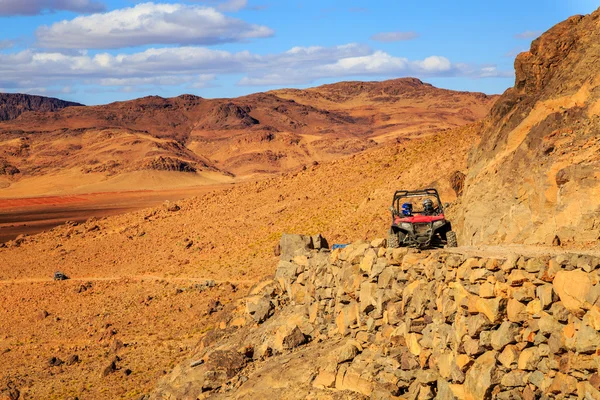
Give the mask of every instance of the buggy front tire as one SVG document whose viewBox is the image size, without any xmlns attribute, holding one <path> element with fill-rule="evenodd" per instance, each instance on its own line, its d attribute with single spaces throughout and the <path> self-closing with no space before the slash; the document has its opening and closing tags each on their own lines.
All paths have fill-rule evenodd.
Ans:
<svg viewBox="0 0 600 400">
<path fill-rule="evenodd" d="M 448 231 L 446 234 L 447 243 L 447 247 L 458 247 L 457 239 L 456 234 L 454 231 Z"/>
<path fill-rule="evenodd" d="M 400 247 L 400 243 L 399 238 L 397 233 L 395 233 L 391 228 L 388 233 L 387 243 L 387 247 L 390 248 L 398 248 Z"/>
</svg>

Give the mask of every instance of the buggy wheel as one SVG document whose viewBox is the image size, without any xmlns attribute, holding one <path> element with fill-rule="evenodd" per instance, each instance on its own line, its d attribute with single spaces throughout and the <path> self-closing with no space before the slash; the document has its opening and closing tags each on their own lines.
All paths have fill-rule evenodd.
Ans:
<svg viewBox="0 0 600 400">
<path fill-rule="evenodd" d="M 447 243 L 447 247 L 456 247 L 458 246 L 457 241 L 456 233 L 453 231 L 448 231 L 446 234 Z"/>
<path fill-rule="evenodd" d="M 387 246 L 389 248 L 399 248 L 404 240 L 405 234 L 401 232 L 395 233 L 391 228 L 388 233 Z"/>
<path fill-rule="evenodd" d="M 388 233 L 387 246 L 389 248 L 399 248 L 400 246 L 398 236 L 391 228 Z"/>
</svg>

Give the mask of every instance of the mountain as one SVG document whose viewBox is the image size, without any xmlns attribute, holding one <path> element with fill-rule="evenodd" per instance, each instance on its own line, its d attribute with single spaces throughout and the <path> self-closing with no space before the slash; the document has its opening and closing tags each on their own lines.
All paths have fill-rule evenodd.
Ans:
<svg viewBox="0 0 600 400">
<path fill-rule="evenodd" d="M 480 93 L 458 92 L 436 88 L 412 77 L 381 82 L 345 82 L 304 90 L 284 90 L 254 94 L 233 99 L 204 99 L 190 94 L 168 99 L 155 96 L 91 107 L 71 107 L 55 112 L 30 112 L 22 114 L 18 119 L 0 123 L 0 162 L 6 172 L 0 178 L 5 195 L 14 197 L 32 195 L 132 189 L 150 189 L 162 185 L 171 186 L 229 182 L 278 173 L 360 152 L 388 141 L 412 139 L 469 123 L 484 117 L 497 97 Z M 158 184 L 152 183 L 157 172 L 162 174 Z"/>
<path fill-rule="evenodd" d="M 60 99 L 38 96 L 24 94 L 0 93 L 0 121 L 6 121 L 15 119 L 27 111 L 54 112 L 68 107 L 79 106 L 84 106 L 78 103 L 60 100 Z"/>
<path fill-rule="evenodd" d="M 464 226 L 460 231 L 465 243 L 530 243 L 551 244 L 558 241 L 565 243 L 596 244 L 600 238 L 600 146 L 600 77 L 597 66 L 600 50 L 597 44 L 600 40 L 600 9 L 589 15 L 572 17 L 556 25 L 532 42 L 530 50 L 518 55 L 515 61 L 516 84 L 504 93 L 495 104 L 486 120 L 480 143 L 471 156 L 462 203 Z"/>
</svg>

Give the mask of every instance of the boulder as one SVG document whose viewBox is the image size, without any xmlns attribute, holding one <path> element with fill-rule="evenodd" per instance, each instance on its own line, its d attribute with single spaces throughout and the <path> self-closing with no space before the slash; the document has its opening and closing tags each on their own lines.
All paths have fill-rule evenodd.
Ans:
<svg viewBox="0 0 600 400">
<path fill-rule="evenodd" d="M 540 351 L 538 347 L 529 347 L 531 348 L 524 349 L 519 356 L 517 365 L 520 370 L 525 370 L 534 371 L 538 364 L 541 359 Z"/>
<path fill-rule="evenodd" d="M 557 272 L 553 282 L 553 288 L 558 295 L 563 305 L 570 311 L 574 313 L 579 314 L 584 306 L 588 299 L 588 295 L 592 290 L 592 282 L 590 276 L 582 270 L 578 269 L 571 271 L 566 271 L 562 270 Z"/>
<path fill-rule="evenodd" d="M 520 327 L 516 324 L 508 321 L 504 321 L 497 329 L 492 332 L 491 337 L 491 344 L 494 350 L 501 351 L 505 346 L 509 344 L 516 343 L 516 337 L 520 331 Z"/>
<path fill-rule="evenodd" d="M 348 342 L 338 350 L 337 355 L 336 361 L 338 364 L 353 360 L 360 352 L 359 346 L 358 346 L 353 342 Z"/>
<path fill-rule="evenodd" d="M 571 376 L 558 372 L 554 378 L 550 386 L 547 390 L 548 393 L 557 394 L 567 395 L 576 393 L 578 383 L 577 379 Z"/>
<path fill-rule="evenodd" d="M 494 351 L 488 351 L 476 359 L 475 363 L 471 367 L 467 373 L 463 387 L 464 387 L 465 400 L 478 400 L 491 398 L 491 393 L 493 389 L 500 381 L 500 375 L 496 365 L 496 357 L 497 353 Z"/>
<path fill-rule="evenodd" d="M 293 324 L 281 326 L 275 333 L 275 349 L 280 351 L 285 350 L 289 350 L 297 347 L 308 342 L 306 337 L 299 327 Z"/>
<path fill-rule="evenodd" d="M 246 312 L 253 318 L 256 323 L 262 323 L 272 315 L 275 309 L 274 305 L 271 300 L 263 296 L 257 296 L 248 297 L 246 300 Z"/>
<path fill-rule="evenodd" d="M 304 255 L 310 250 L 314 248 L 313 243 L 313 239 L 311 236 L 294 234 L 287 234 L 283 233 L 281 237 L 280 242 L 280 254 L 281 260 L 288 261 L 292 260 L 296 256 L 300 255 Z"/>
</svg>

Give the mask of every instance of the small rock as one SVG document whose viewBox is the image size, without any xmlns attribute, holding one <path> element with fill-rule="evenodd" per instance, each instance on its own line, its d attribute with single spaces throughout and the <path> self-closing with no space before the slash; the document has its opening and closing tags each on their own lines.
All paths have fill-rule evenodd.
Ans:
<svg viewBox="0 0 600 400">
<path fill-rule="evenodd" d="M 176 212 L 180 210 L 182 208 L 175 203 L 169 202 L 171 201 L 166 201 L 163 205 L 166 210 L 170 212 Z"/>
<path fill-rule="evenodd" d="M 79 362 L 80 360 L 78 355 L 74 354 L 67 359 L 66 364 L 70 366 L 71 365 L 73 365 Z"/>
<path fill-rule="evenodd" d="M 298 327 L 295 327 L 288 335 L 283 338 L 282 344 L 284 349 L 292 349 L 306 343 L 307 339 L 306 337 Z"/>
<path fill-rule="evenodd" d="M 42 320 L 48 317 L 49 315 L 49 313 L 45 310 L 40 310 L 36 315 L 36 319 L 38 320 Z"/>
<path fill-rule="evenodd" d="M 522 387 L 526 385 L 529 374 L 528 372 L 519 370 L 514 370 L 504 375 L 501 380 L 501 385 L 508 387 Z"/>
<path fill-rule="evenodd" d="M 541 358 L 538 347 L 532 347 L 523 350 L 520 355 L 518 361 L 518 368 L 522 370 L 527 370 L 531 371 L 535 370 Z"/>
<path fill-rule="evenodd" d="M 273 313 L 275 308 L 271 300 L 265 297 L 261 296 L 251 296 L 246 301 L 246 312 L 253 318 L 256 323 L 262 323 L 270 317 Z"/>
<path fill-rule="evenodd" d="M 548 392 L 556 394 L 561 394 L 566 395 L 575 393 L 577 388 L 577 379 L 571 376 L 558 372 L 554 378 L 551 385 L 548 389 Z"/>
<path fill-rule="evenodd" d="M 516 324 L 508 321 L 504 321 L 500 326 L 500 327 L 493 331 L 491 335 L 491 344 L 494 349 L 499 351 L 503 349 L 508 344 L 516 343 L 516 337 L 520 330 L 519 326 Z"/>
<path fill-rule="evenodd" d="M 207 307 L 207 311 L 208 315 L 210 315 L 219 311 L 224 307 L 218 299 L 211 299 L 209 302 Z"/>
<path fill-rule="evenodd" d="M 111 363 L 104 368 L 103 369 L 101 373 L 101 377 L 105 377 L 109 375 L 117 370 L 116 363 L 117 362 L 113 361 Z"/>
<path fill-rule="evenodd" d="M 355 345 L 351 343 L 347 343 L 340 349 L 337 355 L 337 360 L 336 360 L 338 364 L 343 363 L 347 361 L 351 361 L 358 355 L 360 351 L 359 350 Z"/>
<path fill-rule="evenodd" d="M 51 357 L 48 361 L 48 365 L 51 366 L 59 366 L 63 364 L 64 362 L 60 359 L 56 357 Z"/>
</svg>

